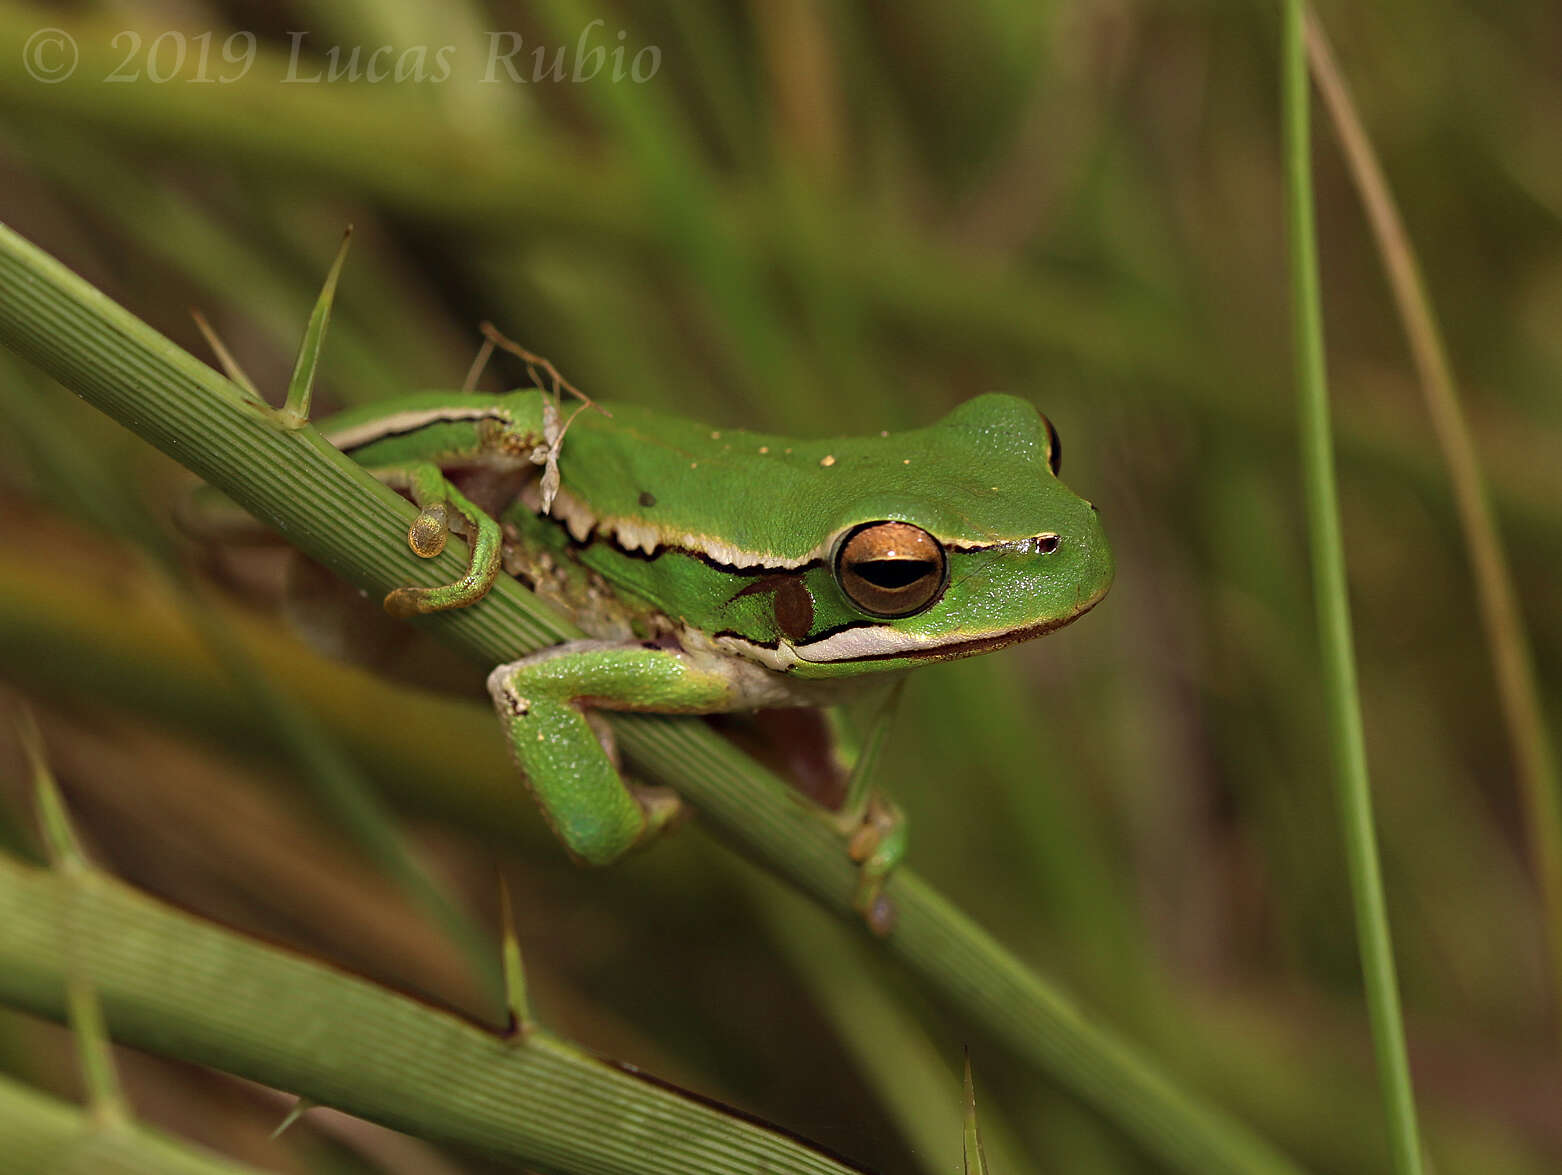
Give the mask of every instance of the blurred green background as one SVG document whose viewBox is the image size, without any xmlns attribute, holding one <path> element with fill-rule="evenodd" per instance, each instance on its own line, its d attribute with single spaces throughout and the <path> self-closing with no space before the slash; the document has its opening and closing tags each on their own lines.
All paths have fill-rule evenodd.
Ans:
<svg viewBox="0 0 1562 1175">
<path fill-rule="evenodd" d="M 463 380 L 484 318 L 548 357 L 589 395 L 650 403 L 722 425 L 826 434 L 917 426 L 985 389 L 1031 398 L 1062 433 L 1065 480 L 1099 505 L 1120 564 L 1116 587 L 1095 614 L 1042 642 L 917 674 L 894 737 L 889 774 L 912 823 L 912 863 L 1023 957 L 1153 1054 L 1180 1081 L 1233 1110 L 1319 1172 L 1385 1171 L 1387 1161 L 1328 766 L 1293 420 L 1273 5 L 778 0 L 602 6 L 367 0 L 286 4 L 124 3 L 0 6 L 0 216 L 183 346 L 208 356 L 187 309 L 200 306 L 252 377 L 279 399 L 302 326 L 344 223 L 357 228 L 323 359 L 316 410 Z M 919 1095 L 895 1087 L 896 1057 L 931 1047 L 957 1106 L 960 1045 L 970 1043 L 985 1114 L 1030 1170 L 1153 1171 L 1113 1127 L 1050 1087 L 693 827 L 625 866 L 594 874 L 569 867 L 504 766 L 475 677 L 410 642 L 383 658 L 399 680 L 455 688 L 461 703 L 348 680 L 287 634 L 276 557 L 226 556 L 183 544 L 183 564 L 282 684 L 309 703 L 395 805 L 437 877 L 492 924 L 498 870 L 509 879 L 542 1019 L 585 1044 L 796 1130 L 879 1170 L 954 1170 L 956 1138 L 939 1155 L 916 1137 Z M 1321 113 L 1315 153 L 1326 311 L 1356 633 L 1389 901 L 1423 1124 L 1437 1171 L 1545 1172 L 1562 1165 L 1562 1074 L 1520 804 L 1447 482 L 1370 235 Z M 0 485 L 9 539 L 0 551 L 0 677 L 38 708 L 57 771 L 97 859 L 151 892 L 482 1015 L 497 1015 L 459 953 L 351 846 L 180 620 L 181 597 L 139 557 L 189 488 L 183 471 L 9 357 L 0 355 Z M 1513 560 L 1554 731 L 1562 683 L 1562 150 L 1562 7 L 1393 0 L 1320 7 L 1423 260 Z M 127 1054 L 129 1092 L 144 1116 L 275 1171 L 480 1171 L 484 1165 L 340 1119 L 266 1138 L 281 1104 L 226 1078 Z M 76 1081 L 63 1032 L 0 1013 L 0 1068 L 68 1094 Z M 26 848 L 32 821 L 9 723 L 0 724 L 0 834 Z M 483 385 L 495 391 L 526 377 L 500 356 Z"/>
</svg>

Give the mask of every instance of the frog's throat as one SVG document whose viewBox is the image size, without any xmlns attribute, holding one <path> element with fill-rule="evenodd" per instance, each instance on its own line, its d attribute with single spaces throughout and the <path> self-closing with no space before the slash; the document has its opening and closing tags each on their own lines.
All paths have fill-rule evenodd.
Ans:
<svg viewBox="0 0 1562 1175">
<path fill-rule="evenodd" d="M 563 524 L 574 542 L 583 544 L 594 538 L 604 540 L 628 554 L 650 556 L 665 548 L 698 556 L 722 567 L 737 570 L 759 569 L 793 570 L 823 562 L 829 557 L 839 531 L 827 535 L 814 547 L 798 555 L 746 551 L 715 536 L 676 530 L 637 518 L 597 515 L 567 488 L 559 488 L 548 515 Z M 977 551 L 1032 542 L 1037 535 L 1011 540 L 975 539 L 943 539 L 945 548 L 954 551 Z M 528 504 L 537 509 L 537 503 L 529 500 Z"/>
</svg>

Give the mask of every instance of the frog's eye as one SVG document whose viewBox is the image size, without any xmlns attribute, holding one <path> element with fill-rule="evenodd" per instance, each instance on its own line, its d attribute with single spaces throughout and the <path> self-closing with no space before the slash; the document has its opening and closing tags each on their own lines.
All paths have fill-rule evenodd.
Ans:
<svg viewBox="0 0 1562 1175">
<path fill-rule="evenodd" d="M 1061 442 L 1058 434 L 1050 419 L 1042 414 L 1042 420 L 1046 427 L 1048 442 L 1047 458 L 1050 469 L 1055 476 L 1060 475 L 1061 459 Z"/>
<path fill-rule="evenodd" d="M 879 617 L 898 618 L 910 616 L 932 605 L 943 592 L 947 579 L 947 561 L 943 548 L 929 533 L 911 524 L 895 521 L 865 523 L 846 533 L 838 548 L 834 563 L 835 579 L 850 601 L 862 611 Z"/>
</svg>

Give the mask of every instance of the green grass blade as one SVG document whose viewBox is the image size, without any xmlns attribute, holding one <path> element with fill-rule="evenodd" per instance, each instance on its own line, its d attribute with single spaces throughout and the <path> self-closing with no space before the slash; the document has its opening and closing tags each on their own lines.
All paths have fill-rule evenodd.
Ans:
<svg viewBox="0 0 1562 1175">
<path fill-rule="evenodd" d="M 308 321 L 290 381 L 282 418 L 293 426 L 301 425 L 309 419 L 314 380 L 341 270 L 351 241 L 352 227 L 348 225 Z"/>
<path fill-rule="evenodd" d="M 59 927 L 68 969 L 65 981 L 67 1017 L 73 1031 L 92 1123 L 110 1129 L 129 1121 L 129 1116 L 99 1001 L 85 973 L 85 962 L 78 953 L 84 948 L 75 938 L 73 922 L 68 920 Z M 90 867 L 70 821 L 65 803 L 47 759 L 42 737 L 30 710 L 24 710 L 18 721 L 20 739 L 31 771 L 41 829 L 56 872 L 80 875 Z"/>
<path fill-rule="evenodd" d="M 965 1175 L 990 1175 L 978 1127 L 976 1099 L 969 1052 L 967 1051 L 964 1063 L 963 1086 L 965 1102 L 963 1137 L 963 1150 Z"/>
<path fill-rule="evenodd" d="M 1422 1168 L 1419 1138 L 1373 821 L 1364 735 L 1358 692 L 1331 433 L 1310 169 L 1309 91 L 1305 49 L 1303 0 L 1286 0 L 1282 57 L 1283 111 L 1293 294 L 1294 348 L 1301 414 L 1300 432 L 1328 714 L 1341 821 L 1354 900 L 1357 931 L 1381 1083 L 1389 1121 L 1391 1150 L 1398 1175 L 1418 1175 Z"/>
</svg>

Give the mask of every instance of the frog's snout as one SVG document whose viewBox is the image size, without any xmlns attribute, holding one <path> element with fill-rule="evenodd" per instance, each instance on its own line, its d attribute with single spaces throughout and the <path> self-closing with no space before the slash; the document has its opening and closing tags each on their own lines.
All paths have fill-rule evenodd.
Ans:
<svg viewBox="0 0 1562 1175">
<path fill-rule="evenodd" d="M 1100 520 L 1099 509 L 1094 503 L 1082 500 L 1083 507 L 1078 516 L 1077 562 L 1074 566 L 1076 615 L 1094 606 L 1109 590 L 1115 574 L 1115 563 Z"/>
<path fill-rule="evenodd" d="M 1091 509 L 1088 515 L 1087 546 L 1085 558 L 1086 572 L 1082 579 L 1091 589 L 1089 598 L 1092 605 L 1106 594 L 1112 583 L 1115 575 L 1115 561 L 1100 520 L 1099 509 L 1092 503 L 1087 503 Z"/>
</svg>

